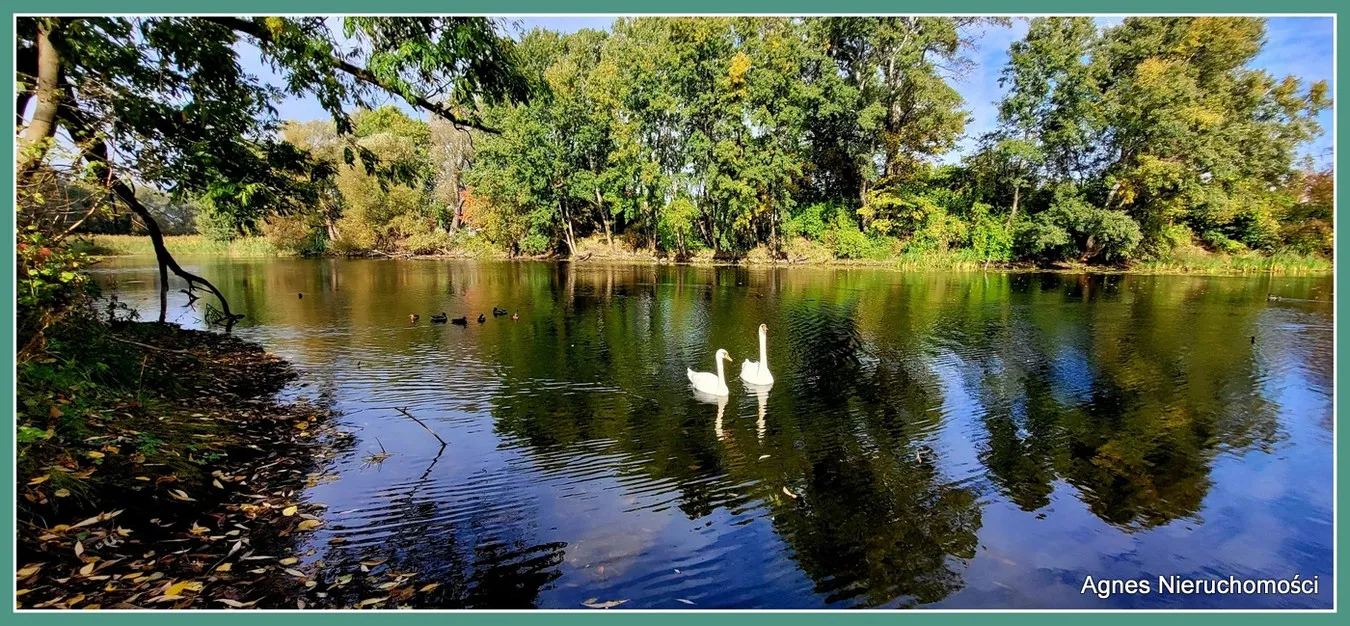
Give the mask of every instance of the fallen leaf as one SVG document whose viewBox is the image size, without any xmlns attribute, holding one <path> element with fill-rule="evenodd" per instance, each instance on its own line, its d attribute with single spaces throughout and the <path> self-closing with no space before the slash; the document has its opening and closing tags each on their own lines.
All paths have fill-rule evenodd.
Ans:
<svg viewBox="0 0 1350 626">
<path fill-rule="evenodd" d="M 242 602 L 236 600 L 220 598 L 214 601 L 224 604 L 229 607 L 234 608 L 244 608 L 252 606 L 256 603 L 256 601 Z"/>
<path fill-rule="evenodd" d="M 282 515 L 287 517 L 291 516 L 295 514 L 297 510 L 297 506 L 292 505 L 283 509 Z"/>
<path fill-rule="evenodd" d="M 769 454 L 763 454 L 757 459 L 759 460 L 763 460 L 771 457 L 771 455 Z"/>
<path fill-rule="evenodd" d="M 16 574 L 18 579 L 26 578 L 38 572 L 42 566 L 41 564 L 32 564 L 18 570 Z"/>
<path fill-rule="evenodd" d="M 799 498 L 799 496 L 791 491 L 786 487 L 782 488 L 783 493 L 792 498 L 795 499 Z"/>
<path fill-rule="evenodd" d="M 692 601 L 682 598 L 678 598 L 677 601 L 688 605 L 693 605 L 697 604 Z"/>
<path fill-rule="evenodd" d="M 387 598 L 370 598 L 360 602 L 358 605 L 362 607 L 372 605 L 387 600 Z"/>
<path fill-rule="evenodd" d="M 62 488 L 58 489 L 54 492 L 54 496 L 60 498 L 68 497 L 70 495 L 70 491 L 68 489 Z"/>
<path fill-rule="evenodd" d="M 419 589 L 419 591 L 424 593 L 429 592 L 435 589 L 439 586 L 439 583 L 431 583 L 426 585 Z"/>
<path fill-rule="evenodd" d="M 95 451 L 88 451 L 87 454 L 88 457 L 94 459 L 99 459 L 104 458 L 105 455 L 101 452 Z"/>
<path fill-rule="evenodd" d="M 279 560 L 279 564 L 284 565 L 291 565 L 297 563 L 299 559 L 295 557 L 288 557 Z"/>
<path fill-rule="evenodd" d="M 306 576 L 305 574 L 295 569 L 288 568 L 283 571 L 288 574 L 300 578 L 305 578 Z"/>
<path fill-rule="evenodd" d="M 296 530 L 299 531 L 304 531 L 311 530 L 320 526 L 322 524 L 317 520 L 303 520 L 297 525 Z"/>
<path fill-rule="evenodd" d="M 169 493 L 173 498 L 184 501 L 195 501 L 193 498 L 189 497 L 187 493 L 181 490 L 171 489 L 170 488 Z"/>
<path fill-rule="evenodd" d="M 214 570 L 217 572 L 229 572 L 232 567 L 232 563 L 224 563 L 219 566 Z"/>
<path fill-rule="evenodd" d="M 74 554 L 78 557 L 82 555 L 84 551 L 83 543 L 77 540 L 74 545 Z"/>
<path fill-rule="evenodd" d="M 28 485 L 33 486 L 40 484 L 50 479 L 50 474 L 47 474 L 34 478 L 27 483 Z"/>
</svg>

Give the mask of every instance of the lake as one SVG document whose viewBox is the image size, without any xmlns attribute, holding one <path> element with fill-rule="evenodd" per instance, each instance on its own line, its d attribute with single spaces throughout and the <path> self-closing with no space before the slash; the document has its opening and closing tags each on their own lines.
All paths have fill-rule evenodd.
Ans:
<svg viewBox="0 0 1350 626">
<path fill-rule="evenodd" d="M 308 539 L 309 560 L 337 573 L 358 571 L 361 560 L 382 559 L 439 587 L 421 597 L 422 606 L 442 608 L 567 608 L 623 600 L 622 608 L 1331 608 L 1333 591 L 1333 279 L 1329 277 L 1207 277 L 1017 273 L 917 274 L 875 269 L 752 268 L 438 261 L 183 258 L 184 268 L 213 280 L 246 318 L 232 331 L 291 361 L 303 371 L 303 384 L 286 393 L 334 406 L 355 439 L 304 497 L 327 506 L 325 525 Z M 1311 595 L 1083 594 L 1084 578 L 1128 580 L 1164 577 L 1289 579 L 1296 575 L 1320 583 Z M 150 320 L 158 315 L 153 258 L 115 258 L 99 264 L 98 281 Z M 716 348 L 729 350 L 729 397 L 720 402 L 694 396 L 685 369 L 711 370 Z M 768 325 L 768 359 L 777 382 L 765 393 L 737 381 L 742 359 L 758 359 L 757 325 Z M 201 328 L 202 307 L 188 308 L 175 280 L 168 319 Z M 468 326 L 429 324 L 430 315 L 469 316 Z M 395 408 L 404 407 L 448 442 L 446 446 Z M 393 456 L 371 464 L 368 455 L 383 450 Z M 520 316 L 493 316 L 494 305 Z"/>
</svg>

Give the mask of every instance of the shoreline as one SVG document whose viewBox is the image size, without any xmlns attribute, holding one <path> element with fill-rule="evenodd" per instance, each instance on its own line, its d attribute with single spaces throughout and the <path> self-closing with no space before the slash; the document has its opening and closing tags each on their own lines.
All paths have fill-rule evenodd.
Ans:
<svg viewBox="0 0 1350 626">
<path fill-rule="evenodd" d="M 331 411 L 307 404 L 282 402 L 276 394 L 299 377 L 292 365 L 253 343 L 220 333 L 138 322 L 107 330 L 100 338 L 143 363 L 142 376 L 182 378 L 184 385 L 175 390 L 129 389 L 110 383 L 95 389 L 75 389 L 43 408 L 41 394 L 19 392 L 21 439 L 16 478 L 19 503 L 16 545 L 17 609 L 163 608 L 293 608 L 311 585 L 299 552 L 307 533 L 323 525 L 322 506 L 302 501 L 303 489 L 321 475 L 329 459 L 342 448 L 345 435 L 334 430 Z"/>
<path fill-rule="evenodd" d="M 1143 262 L 1126 267 L 1079 264 L 1038 265 L 1031 263 L 992 263 L 987 267 L 960 263 L 923 265 L 901 261 L 838 260 L 793 262 L 782 261 L 712 260 L 696 259 L 676 262 L 663 257 L 592 256 L 581 260 L 559 256 L 520 256 L 461 254 L 383 255 L 377 254 L 355 255 L 302 255 L 280 254 L 238 255 L 207 253 L 178 252 L 174 256 L 184 258 L 212 258 L 242 260 L 277 259 L 353 259 L 411 261 L 479 261 L 502 262 L 572 263 L 602 266 L 679 266 L 713 268 L 726 267 L 740 267 L 758 269 L 860 269 L 883 270 L 901 273 L 991 273 L 1006 274 L 1041 273 L 1160 276 L 1228 276 L 1233 277 L 1278 276 L 1334 276 L 1334 267 L 1299 268 L 1281 267 L 1233 267 L 1229 265 L 1207 266 L 1161 266 Z M 90 259 L 142 258 L 153 259 L 153 254 L 143 253 L 89 254 Z"/>
</svg>

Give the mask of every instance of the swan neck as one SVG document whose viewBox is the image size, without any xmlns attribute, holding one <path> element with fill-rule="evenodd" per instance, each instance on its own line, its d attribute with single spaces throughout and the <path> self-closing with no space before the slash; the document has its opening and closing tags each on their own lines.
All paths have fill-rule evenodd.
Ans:
<svg viewBox="0 0 1350 626">
<path fill-rule="evenodd" d="M 768 369 L 767 358 L 767 340 L 766 333 L 762 329 L 759 333 L 760 369 Z"/>
<path fill-rule="evenodd" d="M 718 358 L 716 363 L 717 375 L 719 382 L 725 387 L 725 383 L 724 368 L 723 359 Z"/>
</svg>

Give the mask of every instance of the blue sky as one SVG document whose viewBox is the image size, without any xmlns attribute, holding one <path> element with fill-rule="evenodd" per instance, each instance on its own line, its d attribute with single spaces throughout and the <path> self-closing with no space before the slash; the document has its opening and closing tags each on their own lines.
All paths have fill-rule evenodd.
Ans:
<svg viewBox="0 0 1350 626">
<path fill-rule="evenodd" d="M 1333 62 L 1334 24 L 1330 17 L 1280 17 L 1267 20 L 1267 43 L 1252 65 L 1278 76 L 1293 75 L 1309 83 L 1326 79 L 1334 87 Z M 996 104 L 1003 94 L 997 82 L 1000 72 L 1007 61 L 1009 44 L 1025 35 L 1027 24 L 1019 19 L 1010 27 L 987 27 L 968 54 L 976 65 L 956 86 L 966 101 L 973 118 L 957 151 L 947 156 L 948 161 L 956 160 L 974 145 L 974 138 L 993 128 L 996 122 Z M 608 29 L 614 16 L 564 17 L 510 18 L 512 34 L 518 34 L 539 26 L 567 33 L 585 28 Z M 326 119 L 326 114 L 312 98 L 302 99 L 291 98 L 277 105 L 282 119 Z M 1326 132 L 1303 151 L 1314 156 L 1322 165 L 1331 161 L 1333 111 L 1327 110 L 1318 118 Z M 273 75 L 269 70 L 260 66 L 255 56 L 245 54 L 243 59 L 251 71 L 265 77 Z M 1119 18 L 1098 18 L 1099 25 L 1117 24 Z"/>
</svg>

